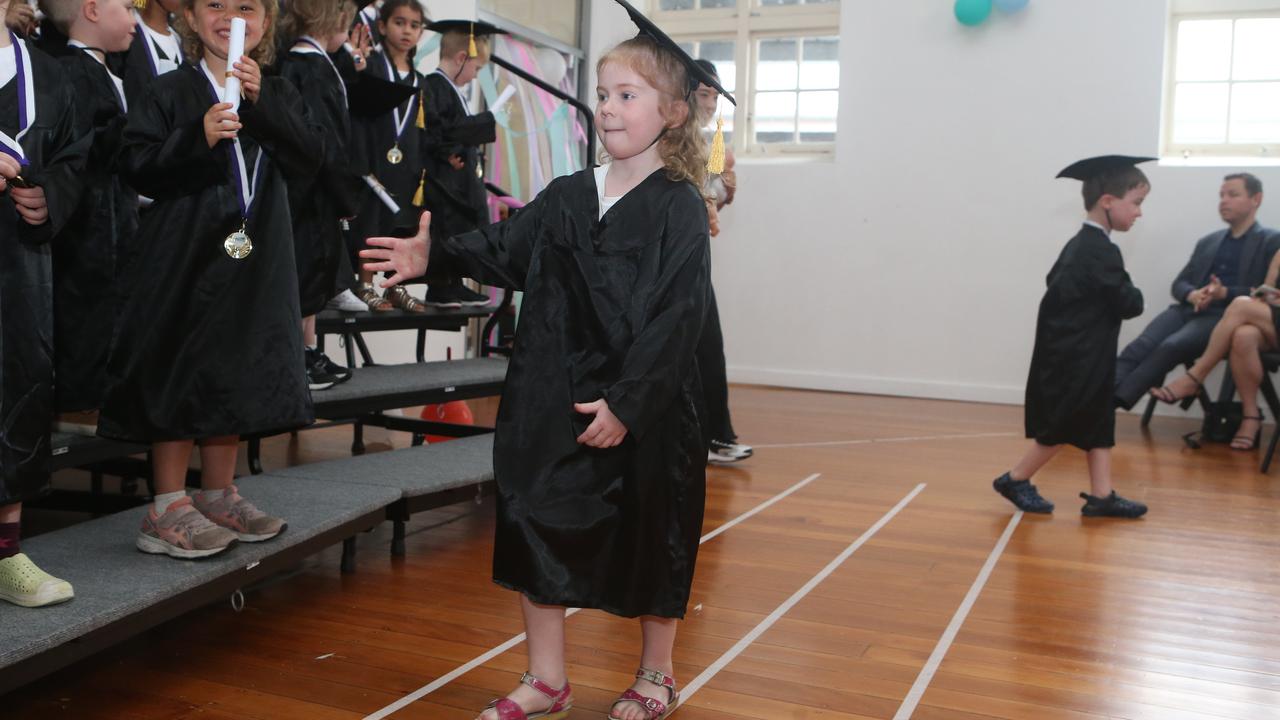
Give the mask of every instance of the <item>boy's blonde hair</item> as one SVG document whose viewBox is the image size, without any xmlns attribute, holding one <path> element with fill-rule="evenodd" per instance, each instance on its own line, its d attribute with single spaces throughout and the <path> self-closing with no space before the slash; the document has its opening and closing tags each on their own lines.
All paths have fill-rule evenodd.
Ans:
<svg viewBox="0 0 1280 720">
<path fill-rule="evenodd" d="M 278 0 L 254 0 L 264 7 L 265 25 L 263 37 L 255 49 L 248 55 L 261 66 L 268 66 L 274 61 L 276 49 L 276 33 L 279 10 Z M 183 52 L 189 62 L 197 65 L 203 57 L 204 46 L 197 33 L 187 22 L 185 12 L 190 9 L 194 14 L 197 0 L 182 0 L 180 9 L 174 16 L 174 28 L 182 39 Z"/>
<path fill-rule="evenodd" d="M 355 4 L 350 0 L 289 0 L 281 20 L 281 32 L 283 37 L 289 40 L 295 40 L 305 35 L 311 35 L 326 41 L 327 37 L 350 26 L 355 16 Z"/>
<path fill-rule="evenodd" d="M 459 52 L 468 52 L 471 35 L 468 31 L 456 30 L 450 30 L 442 35 L 440 45 L 440 54 L 442 58 L 452 58 Z M 487 64 L 491 52 L 488 36 L 475 36 L 475 42 L 478 55 L 476 59 Z"/>
<path fill-rule="evenodd" d="M 70 26 L 82 9 L 84 0 L 38 0 L 38 5 L 40 9 L 51 22 L 58 31 L 65 35 L 69 34 Z M 14 2 L 20 2 L 24 0 L 10 0 L 10 5 Z"/>
<path fill-rule="evenodd" d="M 683 121 L 679 126 L 667 128 L 658 142 L 658 151 L 666 168 L 667 177 L 674 181 L 688 181 L 702 192 L 707 178 L 708 147 L 702 134 L 695 105 L 696 101 L 689 89 L 690 83 L 688 71 L 680 59 L 664 49 L 649 36 L 638 36 L 620 44 L 601 57 L 597 64 L 597 75 L 607 63 L 619 63 L 636 72 L 663 95 L 660 110 L 668 124 L 678 119 L 679 112 L 684 111 Z"/>
</svg>

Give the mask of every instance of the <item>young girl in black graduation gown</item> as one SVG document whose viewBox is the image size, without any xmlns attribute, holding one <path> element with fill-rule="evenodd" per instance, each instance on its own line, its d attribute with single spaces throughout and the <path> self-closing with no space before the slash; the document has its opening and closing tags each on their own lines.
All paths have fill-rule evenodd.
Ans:
<svg viewBox="0 0 1280 720">
<path fill-rule="evenodd" d="M 573 701 L 564 669 L 563 629 L 565 606 L 593 608 L 640 620 L 645 644 L 636 683 L 611 708 L 611 718 L 653 720 L 677 704 L 671 657 L 677 620 L 686 613 L 704 510 L 706 450 L 700 428 L 702 396 L 693 356 L 706 312 L 709 284 L 707 209 L 701 191 L 708 155 L 690 102 L 692 90 L 681 56 L 645 35 L 624 43 L 600 59 L 596 126 L 612 164 L 556 179 L 537 198 L 506 221 L 437 243 L 428 243 L 429 213 L 415 239 L 371 238 L 364 257 L 385 260 L 374 269 L 397 271 L 397 277 L 420 277 L 428 265 L 426 253 L 487 284 L 520 289 L 526 294 L 496 426 L 494 461 L 499 493 L 494 558 L 494 582 L 519 592 L 529 640 L 530 667 L 519 688 L 484 712 L 482 717 L 565 717 Z"/>
<path fill-rule="evenodd" d="M 48 489 L 50 470 L 49 429 L 53 419 L 53 305 L 50 243 L 62 232 L 78 202 L 82 188 L 79 176 L 88 144 L 77 138 L 73 121 L 74 95 L 62 69 L 54 60 L 5 29 L 0 29 L 0 166 L 0 599 L 24 606 L 39 606 L 72 599 L 72 585 L 47 574 L 19 549 L 22 501 L 36 498 Z M 12 0 L 0 0 L 1 18 Z"/>
<path fill-rule="evenodd" d="M 283 27 L 296 40 L 280 62 L 280 74 L 297 88 L 312 118 L 324 128 L 325 154 L 321 171 L 313 184 L 289 183 L 289 196 L 292 213 L 307 374 L 312 389 L 322 389 L 350 378 L 350 371 L 331 362 L 316 346 L 315 317 L 333 296 L 346 247 L 341 222 L 356 215 L 356 199 L 364 185 L 352 168 L 351 126 L 346 85 L 329 54 L 341 49 L 356 8 L 350 1 L 338 3 L 333 0 L 293 0 L 288 6 Z"/>
<path fill-rule="evenodd" d="M 350 223 L 349 239 L 355 253 L 364 247 L 363 239 L 374 235 L 409 234 L 417 227 L 419 209 L 414 201 L 423 180 L 424 125 L 421 119 L 422 90 L 383 116 L 355 119 L 354 126 L 364 165 L 362 174 L 372 173 L 401 209 L 395 214 L 366 186 L 360 193 L 358 214 Z M 421 5 L 415 0 L 388 0 L 380 7 L 378 25 L 383 37 L 380 50 L 373 51 L 359 69 L 384 80 L 423 88 L 423 76 L 413 67 L 413 58 L 426 21 Z M 360 285 L 356 294 L 375 311 L 397 308 L 421 313 L 426 308 L 403 287 L 390 288 L 385 299 L 377 293 L 372 284 L 373 273 L 365 266 L 359 269 Z"/>
<path fill-rule="evenodd" d="M 1141 517 L 1147 506 L 1118 496 L 1111 486 L 1111 448 L 1114 444 L 1115 407 L 1113 396 L 1118 335 L 1122 321 L 1142 314 L 1143 298 L 1125 270 L 1120 251 L 1110 239 L 1112 230 L 1128 231 L 1141 215 L 1141 205 L 1151 187 L 1146 177 L 1134 164 L 1145 159 L 1122 156 L 1106 156 L 1077 162 L 1058 175 L 1084 181 L 1083 194 L 1088 215 L 1082 228 L 1063 250 L 1047 277 L 1047 288 L 1039 308 L 1034 350 L 1026 390 L 1025 421 L 1026 437 L 1033 442 L 1014 468 L 994 481 L 995 490 L 1024 512 L 1051 513 L 1054 505 L 1040 495 L 1029 479 L 1067 443 L 1088 452 L 1092 494 L 1080 493 L 1086 501 L 1081 513 L 1087 516 Z"/>
<path fill-rule="evenodd" d="M 319 171 L 324 149 L 321 131 L 306 121 L 304 103 L 288 80 L 260 75 L 259 64 L 271 60 L 277 0 L 185 0 L 177 23 L 189 62 L 154 81 L 142 102 L 130 108 L 122 164 L 125 176 L 136 189 L 156 202 L 142 217 L 135 261 L 125 272 L 126 300 L 108 368 L 108 388 L 98 427 L 102 436 L 152 444 L 157 495 L 136 542 L 140 550 L 180 557 L 199 557 L 220 552 L 236 541 L 266 540 L 283 530 L 284 521 L 264 515 L 241 497 L 232 484 L 239 436 L 298 427 L 314 419 L 303 371 L 297 281 L 285 181 L 307 184 Z M 231 70 L 244 86 L 238 115 L 218 99 L 225 73 L 231 18 L 246 18 L 246 57 Z M 200 445 L 203 491 L 190 500 L 183 492 L 190 451 Z M 244 245 L 238 231 L 249 237 L 253 250 L 242 257 Z"/>
</svg>

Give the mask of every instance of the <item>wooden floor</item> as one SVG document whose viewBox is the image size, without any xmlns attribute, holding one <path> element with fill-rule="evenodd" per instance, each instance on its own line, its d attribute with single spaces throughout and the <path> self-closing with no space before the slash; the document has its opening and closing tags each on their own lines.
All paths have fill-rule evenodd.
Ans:
<svg viewBox="0 0 1280 720">
<path fill-rule="evenodd" d="M 689 613 L 676 642 L 677 673 L 682 684 L 721 664 L 675 715 L 676 720 L 894 719 L 1014 515 L 989 485 L 1022 451 L 1020 408 L 734 387 L 733 405 L 739 433 L 760 449 L 745 464 L 710 470 L 705 529 L 710 532 L 814 474 L 820 477 L 702 545 Z M 1119 491 L 1151 505 L 1149 517 L 1138 522 L 1081 519 L 1077 493 L 1088 488 L 1083 454 L 1065 450 L 1035 481 L 1059 509 L 1052 517 L 1022 516 L 913 713 L 918 720 L 1280 719 L 1280 481 L 1257 474 L 1257 454 L 1181 448 L 1188 421 L 1157 417 L 1148 436 L 1125 416 L 1119 422 L 1115 469 Z M 360 572 L 342 577 L 334 549 L 307 562 L 290 575 L 251 592 L 241 614 L 223 603 L 200 610 L 1 699 L 0 718 L 335 719 L 366 718 L 522 632 L 515 597 L 489 582 L 493 505 L 465 503 L 415 517 L 404 560 L 389 560 L 387 528 L 360 537 Z M 637 662 L 638 628 L 633 622 L 586 610 L 568 620 L 569 673 L 578 697 L 571 719 L 602 718 L 612 698 L 627 685 Z M 489 699 L 510 690 L 526 663 L 519 644 L 391 714 L 392 718 L 470 719 Z M 268 465 L 343 455 L 349 438 L 342 428 L 277 440 L 266 448 Z M 922 484 L 923 489 L 736 656 L 716 662 Z"/>
</svg>

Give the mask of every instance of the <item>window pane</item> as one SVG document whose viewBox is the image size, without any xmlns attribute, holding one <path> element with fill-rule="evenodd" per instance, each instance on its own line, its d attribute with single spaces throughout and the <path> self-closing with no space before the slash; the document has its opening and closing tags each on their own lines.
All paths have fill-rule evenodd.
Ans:
<svg viewBox="0 0 1280 720">
<path fill-rule="evenodd" d="M 759 60 L 756 87 L 760 90 L 796 90 L 798 80 L 797 41 L 793 39 L 771 39 L 761 41 L 759 45 Z"/>
<path fill-rule="evenodd" d="M 1229 84 L 1225 83 L 1194 83 L 1190 84 L 1178 84 L 1175 89 L 1173 116 L 1173 142 L 1181 144 L 1198 143 L 1221 143 L 1226 141 Z"/>
<path fill-rule="evenodd" d="M 1280 82 L 1276 83 L 1256 83 L 1234 84 L 1231 91 L 1231 122 L 1229 143 L 1280 143 Z"/>
<path fill-rule="evenodd" d="M 1270 18 L 1260 19 L 1241 19 L 1236 22 L 1234 42 L 1234 58 L 1232 72 L 1232 80 L 1280 80 L 1280 19 Z"/>
<path fill-rule="evenodd" d="M 832 91 L 825 92 L 805 92 L 799 94 L 799 124 L 800 142 L 833 142 L 835 138 L 839 93 Z"/>
<path fill-rule="evenodd" d="M 479 4 L 480 8 L 530 28 L 541 31 L 554 38 L 571 46 L 578 46 L 579 10 L 577 0 L 549 0 L 537 3 L 537 7 L 526 0 L 480 0 Z"/>
<path fill-rule="evenodd" d="M 659 9 L 663 11 L 669 11 L 690 10 L 694 8 L 695 4 L 695 0 L 660 0 Z"/>
<path fill-rule="evenodd" d="M 809 5 L 830 4 L 838 3 L 841 0 L 758 0 L 757 4 L 763 6 L 789 6 L 803 4 Z"/>
<path fill-rule="evenodd" d="M 1177 81 L 1208 81 L 1229 79 L 1230 71 L 1233 20 L 1195 20 L 1181 22 L 1178 27 L 1176 68 L 1175 77 Z"/>
<path fill-rule="evenodd" d="M 701 7 L 705 9 L 720 8 L 733 8 L 737 6 L 737 0 L 701 0 Z"/>
<path fill-rule="evenodd" d="M 796 92 L 763 92 L 755 94 L 755 134 L 757 143 L 780 142 L 795 142 L 796 121 L 795 117 L 797 101 Z"/>
<path fill-rule="evenodd" d="M 800 68 L 799 88 L 804 89 L 839 89 L 838 38 L 813 38 L 803 40 L 803 57 Z"/>
</svg>

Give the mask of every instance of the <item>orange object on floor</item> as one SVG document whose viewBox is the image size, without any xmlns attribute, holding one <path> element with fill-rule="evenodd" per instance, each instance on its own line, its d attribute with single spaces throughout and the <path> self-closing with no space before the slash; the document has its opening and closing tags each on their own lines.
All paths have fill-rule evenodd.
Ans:
<svg viewBox="0 0 1280 720">
<path fill-rule="evenodd" d="M 472 411 L 465 401 L 458 400 L 445 403 L 425 405 L 421 413 L 421 418 L 425 420 L 463 425 L 474 425 L 474 419 Z M 449 441 L 457 438 L 446 436 L 429 434 L 424 436 L 428 443 L 435 443 Z"/>
</svg>

